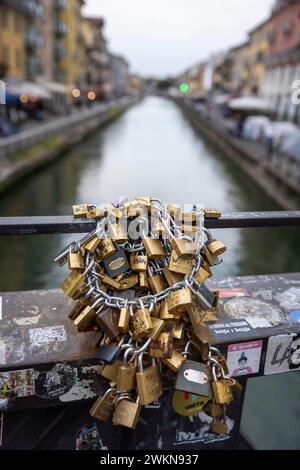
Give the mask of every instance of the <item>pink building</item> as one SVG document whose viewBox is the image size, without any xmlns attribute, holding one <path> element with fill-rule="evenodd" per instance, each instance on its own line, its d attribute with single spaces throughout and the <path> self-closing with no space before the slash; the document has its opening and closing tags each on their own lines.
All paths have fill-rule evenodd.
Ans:
<svg viewBox="0 0 300 470">
<path fill-rule="evenodd" d="M 262 88 L 262 95 L 269 100 L 275 113 L 279 119 L 286 119 L 294 122 L 300 124 L 300 106 L 292 102 L 293 84 L 296 80 L 300 80 L 300 0 L 277 0 L 272 13 L 272 30 L 270 34 L 270 43 L 269 56 L 266 64 L 267 70 Z"/>
<path fill-rule="evenodd" d="M 284 54 L 289 51 L 297 50 L 300 51 L 300 0 L 277 0 L 276 4 L 274 8 L 272 17 L 273 29 L 273 35 L 271 39 L 270 50 L 270 55 L 278 58 L 284 59 Z"/>
</svg>

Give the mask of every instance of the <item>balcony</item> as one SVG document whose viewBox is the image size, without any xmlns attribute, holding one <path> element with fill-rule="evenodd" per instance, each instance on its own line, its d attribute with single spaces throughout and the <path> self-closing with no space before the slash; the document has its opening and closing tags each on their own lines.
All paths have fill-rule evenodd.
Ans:
<svg viewBox="0 0 300 470">
<path fill-rule="evenodd" d="M 43 45 L 43 39 L 41 35 L 39 34 L 38 33 L 36 29 L 31 27 L 26 32 L 25 39 L 26 43 L 26 47 L 29 49 L 41 48 Z"/>
<path fill-rule="evenodd" d="M 294 49 L 292 49 L 276 54 L 274 54 L 267 59 L 266 61 L 266 65 L 269 66 L 283 65 L 287 63 L 291 63 L 298 62 L 300 61 L 300 41 L 298 46 Z"/>
<path fill-rule="evenodd" d="M 55 34 L 58 36 L 66 36 L 68 33 L 68 28 L 66 24 L 62 21 L 58 21 L 55 27 Z"/>
<path fill-rule="evenodd" d="M 66 57 L 67 51 L 63 44 L 57 43 L 56 45 L 55 43 L 54 49 L 55 59 L 58 60 L 62 59 L 62 58 Z"/>
<path fill-rule="evenodd" d="M 55 8 L 58 10 L 66 10 L 67 8 L 67 0 L 56 0 L 55 3 Z"/>
</svg>

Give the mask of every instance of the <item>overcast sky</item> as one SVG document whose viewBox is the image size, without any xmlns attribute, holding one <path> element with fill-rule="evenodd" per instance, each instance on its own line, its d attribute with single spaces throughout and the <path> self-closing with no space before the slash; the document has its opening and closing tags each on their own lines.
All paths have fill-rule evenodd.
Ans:
<svg viewBox="0 0 300 470">
<path fill-rule="evenodd" d="M 105 35 L 109 42 L 109 46 L 112 51 L 126 56 L 131 65 L 131 70 L 147 76 L 165 76 L 179 73 L 189 66 L 206 58 L 209 54 L 237 44 L 245 39 L 247 31 L 266 18 L 275 0 L 104 0 L 86 0 L 85 13 L 92 16 L 103 16 L 106 20 Z"/>
</svg>

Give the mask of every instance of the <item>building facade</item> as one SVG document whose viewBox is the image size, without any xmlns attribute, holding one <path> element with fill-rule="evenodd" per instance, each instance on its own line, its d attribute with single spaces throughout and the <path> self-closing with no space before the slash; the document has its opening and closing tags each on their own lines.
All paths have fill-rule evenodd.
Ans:
<svg viewBox="0 0 300 470">
<path fill-rule="evenodd" d="M 188 87 L 186 93 L 187 96 L 194 99 L 201 98 L 205 93 L 205 71 L 206 63 L 199 63 L 188 69 L 184 73 L 177 77 L 177 84 L 179 88 L 184 82 Z"/>
<path fill-rule="evenodd" d="M 245 93 L 248 87 L 249 73 L 250 73 L 248 60 L 249 52 L 249 40 L 240 45 L 233 48 L 229 51 L 229 53 L 231 60 L 231 68 L 230 85 L 230 89 L 231 93 L 238 94 Z"/>
<path fill-rule="evenodd" d="M 293 86 L 293 82 L 300 79 L 300 1 L 285 0 L 281 0 L 276 2 L 271 18 L 272 26 L 269 52 L 266 63 L 267 68 L 265 77 L 262 88 L 262 96 L 269 101 L 276 116 L 280 119 L 286 119 L 300 124 L 300 106 L 292 102 Z"/>
<path fill-rule="evenodd" d="M 111 76 L 110 59 L 107 47 L 107 42 L 104 36 L 103 31 L 105 22 L 103 18 L 87 17 L 83 17 L 82 30 L 85 48 L 85 77 L 86 87 L 95 92 L 97 98 L 105 98 L 108 92 L 110 93 L 111 89 Z"/>
<path fill-rule="evenodd" d="M 244 87 L 244 92 L 258 95 L 261 91 L 262 84 L 266 71 L 266 60 L 269 54 L 270 46 L 272 38 L 272 20 L 269 18 L 249 32 L 249 41 L 247 49 L 247 60 L 248 72 L 246 81 Z"/>
<path fill-rule="evenodd" d="M 25 52 L 26 52 L 24 40 L 28 13 L 25 8 L 19 6 L 20 2 L 12 1 L 8 1 L 0 0 L 0 77 L 19 78 L 24 78 L 26 71 L 26 59 Z"/>
<path fill-rule="evenodd" d="M 126 95 L 128 82 L 128 69 L 129 67 L 127 61 L 122 57 L 114 54 L 110 54 L 111 81 L 111 87 L 112 85 L 111 93 L 113 98 L 119 98 Z"/>
</svg>

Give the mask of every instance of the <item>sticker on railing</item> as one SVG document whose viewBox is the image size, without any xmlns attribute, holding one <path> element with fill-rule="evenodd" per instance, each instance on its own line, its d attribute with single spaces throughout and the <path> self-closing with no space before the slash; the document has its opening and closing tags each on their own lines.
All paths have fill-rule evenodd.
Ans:
<svg viewBox="0 0 300 470">
<path fill-rule="evenodd" d="M 67 339 L 67 334 L 64 326 L 51 326 L 53 327 L 35 328 L 29 330 L 29 339 L 32 346 L 39 346 L 45 344 L 66 341 Z"/>
<path fill-rule="evenodd" d="M 258 341 L 254 341 L 236 344 L 232 344 L 228 346 L 227 358 L 227 362 L 229 370 L 229 374 L 234 377 L 254 374 L 259 372 L 260 361 L 262 349 L 263 341 L 259 339 Z"/>
<path fill-rule="evenodd" d="M 12 371 L 4 372 L 0 372 L 0 399 L 7 399 L 19 397 L 33 396 L 35 393 L 35 373 L 33 369 L 27 369 L 25 370 Z"/>
<path fill-rule="evenodd" d="M 270 337 L 268 343 L 264 373 L 265 375 L 269 375 L 287 372 L 296 370 L 300 370 L 300 334 L 291 334 L 289 335 L 282 335 Z"/>
<path fill-rule="evenodd" d="M 229 288 L 227 289 L 220 289 L 219 292 L 219 297 L 222 298 L 228 298 L 241 297 L 245 297 L 250 296 L 246 289 L 242 288 Z"/>
</svg>

